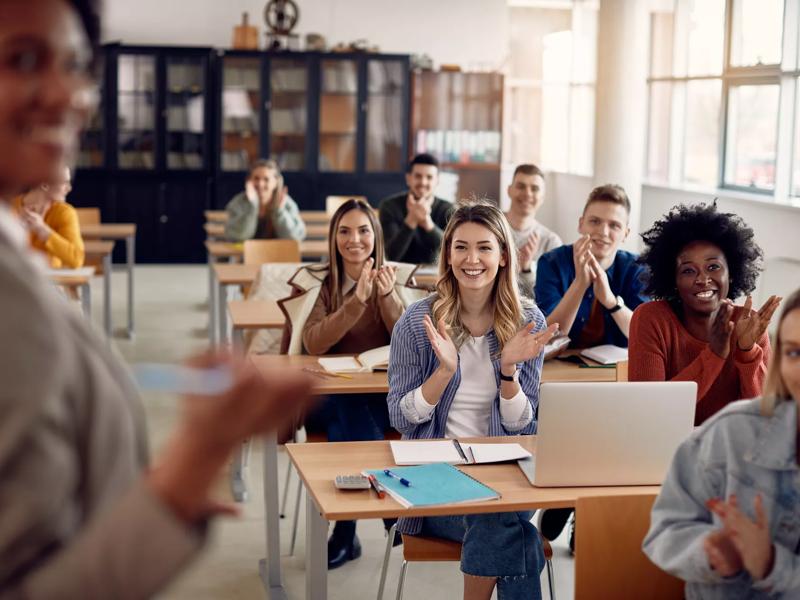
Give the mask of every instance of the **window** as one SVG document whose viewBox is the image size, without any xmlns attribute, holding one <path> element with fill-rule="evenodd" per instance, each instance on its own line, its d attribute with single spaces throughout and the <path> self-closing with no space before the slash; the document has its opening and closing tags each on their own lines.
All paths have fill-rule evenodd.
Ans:
<svg viewBox="0 0 800 600">
<path fill-rule="evenodd" d="M 650 17 L 651 35 L 647 153 L 644 176 L 648 182 L 679 187 L 729 188 L 772 194 L 779 202 L 800 194 L 800 71 L 798 67 L 800 24 L 800 0 L 660 0 Z"/>
<path fill-rule="evenodd" d="M 511 39 L 510 63 L 506 80 L 506 122 L 504 126 L 503 155 L 510 164 L 533 162 L 546 169 L 589 175 L 592 171 L 593 152 L 597 25 L 597 3 L 582 1 L 554 3 L 553 9 L 538 3 L 534 6 L 509 0 Z"/>
</svg>

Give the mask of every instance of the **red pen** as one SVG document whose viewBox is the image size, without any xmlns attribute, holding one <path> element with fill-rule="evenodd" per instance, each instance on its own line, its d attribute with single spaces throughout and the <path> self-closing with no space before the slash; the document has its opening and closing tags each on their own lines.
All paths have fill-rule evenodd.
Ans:
<svg viewBox="0 0 800 600">
<path fill-rule="evenodd" d="M 366 474 L 377 495 L 381 499 L 385 499 L 385 490 L 377 480 L 373 474 Z"/>
</svg>

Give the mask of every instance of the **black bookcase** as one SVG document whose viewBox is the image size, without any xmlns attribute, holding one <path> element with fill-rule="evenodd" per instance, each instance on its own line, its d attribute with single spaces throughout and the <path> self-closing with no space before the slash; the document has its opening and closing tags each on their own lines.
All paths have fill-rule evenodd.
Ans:
<svg viewBox="0 0 800 600">
<path fill-rule="evenodd" d="M 374 204 L 404 186 L 403 173 L 408 156 L 410 84 L 409 56 L 353 53 L 273 52 L 228 51 L 200 48 L 107 45 L 103 48 L 100 110 L 83 136 L 80 157 L 70 201 L 79 206 L 100 206 L 104 220 L 138 223 L 137 262 L 175 263 L 204 262 L 203 210 L 223 208 L 231 197 L 242 190 L 248 164 L 257 157 L 273 157 L 280 163 L 289 192 L 303 211 L 323 209 L 327 195 L 364 195 Z"/>
</svg>

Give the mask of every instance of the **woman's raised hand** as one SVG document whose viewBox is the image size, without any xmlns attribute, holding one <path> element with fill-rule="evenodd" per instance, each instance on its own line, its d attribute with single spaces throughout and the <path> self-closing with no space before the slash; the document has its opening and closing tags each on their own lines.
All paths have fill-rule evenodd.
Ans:
<svg viewBox="0 0 800 600">
<path fill-rule="evenodd" d="M 375 280 L 377 276 L 377 271 L 373 270 L 374 260 L 373 258 L 368 258 L 365 262 L 356 285 L 355 293 L 357 298 L 363 303 L 367 303 L 373 292 Z"/>
<path fill-rule="evenodd" d="M 736 322 L 734 329 L 734 335 L 737 341 L 737 347 L 743 351 L 747 351 L 751 349 L 765 333 L 775 311 L 783 298 L 773 295 L 764 304 L 758 311 L 752 310 L 752 297 L 748 295 L 741 315 Z"/>
<path fill-rule="evenodd" d="M 718 308 L 717 312 L 712 321 L 709 342 L 710 347 L 713 352 L 723 359 L 727 359 L 730 351 L 730 342 L 732 333 L 734 329 L 734 324 L 732 320 L 733 312 L 733 307 L 730 300 L 724 299 Z"/>
<path fill-rule="evenodd" d="M 379 296 L 383 297 L 389 295 L 393 290 L 396 283 L 396 267 L 394 266 L 384 265 L 381 269 L 377 271 L 376 283 Z"/>
<path fill-rule="evenodd" d="M 434 326 L 433 322 L 429 315 L 424 315 L 423 322 L 427 335 L 433 350 L 440 363 L 441 367 L 451 373 L 456 371 L 458 363 L 458 353 L 456 348 L 446 329 L 443 319 L 439 319 L 438 328 Z"/>
<path fill-rule="evenodd" d="M 512 367 L 519 363 L 525 362 L 537 356 L 543 349 L 548 342 L 558 330 L 558 324 L 554 323 L 550 325 L 545 329 L 536 333 L 531 333 L 536 324 L 532 321 L 525 325 L 505 344 L 501 353 L 501 370 L 505 372 Z"/>
</svg>

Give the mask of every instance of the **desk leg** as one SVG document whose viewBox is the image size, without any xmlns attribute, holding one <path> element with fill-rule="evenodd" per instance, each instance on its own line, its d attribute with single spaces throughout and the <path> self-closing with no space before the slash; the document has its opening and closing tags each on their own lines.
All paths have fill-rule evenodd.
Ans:
<svg viewBox="0 0 800 600">
<path fill-rule="evenodd" d="M 89 319 L 91 318 L 91 290 L 90 283 L 88 282 L 81 285 L 80 288 L 80 295 L 82 310 L 86 318 Z"/>
<path fill-rule="evenodd" d="M 218 302 L 218 319 L 219 329 L 218 342 L 220 347 L 225 347 L 228 340 L 227 321 L 227 312 L 228 290 L 228 286 L 221 283 L 217 284 Z"/>
<path fill-rule="evenodd" d="M 128 339 L 133 339 L 135 331 L 134 316 L 134 276 L 135 254 L 135 235 L 127 236 L 125 241 L 126 245 L 127 281 L 127 335 Z"/>
<path fill-rule="evenodd" d="M 113 335 L 111 298 L 111 275 L 112 265 L 111 254 L 109 253 L 103 257 L 103 268 L 104 272 L 103 277 L 104 309 L 103 311 L 104 323 L 104 327 L 106 334 L 110 340 Z"/>
<path fill-rule="evenodd" d="M 208 325 L 209 331 L 209 341 L 212 347 L 216 345 L 216 316 L 217 312 L 216 299 L 216 289 L 214 272 L 213 268 L 214 260 L 213 256 L 209 252 L 208 259 L 209 281 L 209 301 L 208 299 L 209 312 L 208 317 L 209 321 Z"/>
<path fill-rule="evenodd" d="M 250 440 L 249 439 L 242 442 L 233 457 L 232 462 L 230 476 L 231 492 L 236 502 L 243 502 L 247 501 L 248 495 L 247 485 L 245 475 L 247 460 L 247 456 L 249 449 Z"/>
<path fill-rule="evenodd" d="M 244 335 L 244 329 L 240 328 L 234 328 L 232 331 L 232 345 L 235 352 L 240 353 L 244 353 L 245 348 Z"/>
<path fill-rule="evenodd" d="M 328 521 L 323 518 L 310 493 L 307 493 L 306 510 L 306 600 L 325 600 L 327 596 L 327 543 Z"/>
<path fill-rule="evenodd" d="M 263 476 L 265 517 L 266 558 L 259 561 L 259 572 L 268 597 L 272 600 L 284 600 L 286 596 L 281 579 L 279 513 L 277 438 L 276 433 L 272 432 L 264 438 Z M 327 558 L 325 565 L 327 569 Z"/>
</svg>

